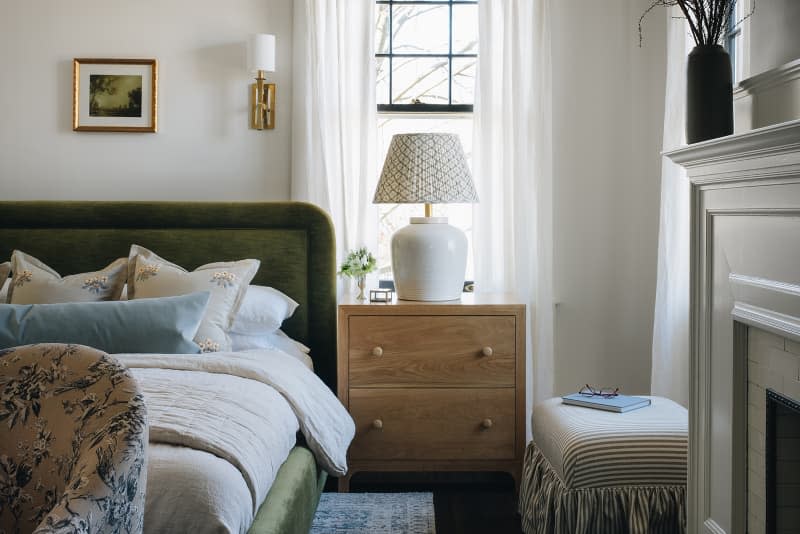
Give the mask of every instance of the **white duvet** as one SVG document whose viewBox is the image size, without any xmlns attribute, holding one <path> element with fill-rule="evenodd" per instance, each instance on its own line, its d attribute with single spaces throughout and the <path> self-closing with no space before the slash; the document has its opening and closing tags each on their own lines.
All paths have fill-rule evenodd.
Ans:
<svg viewBox="0 0 800 534">
<path fill-rule="evenodd" d="M 131 369 L 145 396 L 150 427 L 150 443 L 145 532 L 246 532 L 273 482 L 278 470 L 295 444 L 298 429 L 302 432 L 317 461 L 326 471 L 335 476 L 347 473 L 346 452 L 355 432 L 354 423 L 340 402 L 318 377 L 300 362 L 277 350 L 181 355 L 121 354 L 114 356 Z"/>
</svg>

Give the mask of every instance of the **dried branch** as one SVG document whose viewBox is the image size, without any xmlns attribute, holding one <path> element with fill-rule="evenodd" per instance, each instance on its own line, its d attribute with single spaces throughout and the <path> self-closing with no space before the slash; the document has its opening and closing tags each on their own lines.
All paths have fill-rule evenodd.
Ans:
<svg viewBox="0 0 800 534">
<path fill-rule="evenodd" d="M 643 39 L 642 24 L 646 15 L 655 8 L 659 6 L 667 7 L 678 6 L 687 21 L 696 45 L 709 45 L 718 44 L 735 16 L 735 11 L 736 0 L 654 0 L 639 19 L 639 43 L 641 47 Z M 754 13 L 756 0 L 752 0 L 752 7 L 749 13 L 733 24 L 735 28 Z"/>
</svg>

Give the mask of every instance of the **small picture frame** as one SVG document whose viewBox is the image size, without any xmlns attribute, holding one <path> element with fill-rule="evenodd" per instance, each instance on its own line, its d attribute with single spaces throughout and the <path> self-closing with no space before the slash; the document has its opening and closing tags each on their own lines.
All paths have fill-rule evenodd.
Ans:
<svg viewBox="0 0 800 534">
<path fill-rule="evenodd" d="M 389 303 L 393 301 L 394 291 L 390 289 L 380 288 L 382 289 L 371 289 L 369 294 L 370 296 L 370 302 Z"/>
<path fill-rule="evenodd" d="M 115 132 L 142 132 L 153 133 L 157 131 L 157 88 L 158 82 L 157 59 L 119 59 L 75 58 L 73 62 L 73 131 Z"/>
</svg>

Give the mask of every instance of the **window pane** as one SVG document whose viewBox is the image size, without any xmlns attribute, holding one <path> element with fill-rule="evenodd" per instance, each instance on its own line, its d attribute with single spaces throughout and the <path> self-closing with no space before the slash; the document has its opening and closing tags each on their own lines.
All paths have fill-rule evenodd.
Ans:
<svg viewBox="0 0 800 534">
<path fill-rule="evenodd" d="M 476 58 L 453 58 L 453 65 L 452 104 L 474 104 L 474 94 L 476 70 Z"/>
<path fill-rule="evenodd" d="M 448 104 L 449 82 L 448 84 L 449 62 L 446 57 L 440 58 L 394 58 L 393 63 L 392 104 L 412 104 L 417 98 L 421 102 L 427 104 Z"/>
<path fill-rule="evenodd" d="M 477 5 L 453 5 L 453 54 L 463 54 L 468 53 L 473 54 L 478 52 L 478 16 Z"/>
<path fill-rule="evenodd" d="M 447 54 L 449 50 L 449 7 L 445 5 L 401 5 L 393 7 L 393 15 L 392 26 L 393 34 L 392 53 L 436 53 Z"/>
<path fill-rule="evenodd" d="M 389 74 L 390 58 L 375 58 L 376 64 L 376 101 L 378 105 L 383 104 L 389 104 L 390 91 L 389 88 Z"/>
<path fill-rule="evenodd" d="M 375 14 L 376 19 L 375 28 L 375 53 L 389 53 L 389 5 L 376 5 Z"/>
</svg>

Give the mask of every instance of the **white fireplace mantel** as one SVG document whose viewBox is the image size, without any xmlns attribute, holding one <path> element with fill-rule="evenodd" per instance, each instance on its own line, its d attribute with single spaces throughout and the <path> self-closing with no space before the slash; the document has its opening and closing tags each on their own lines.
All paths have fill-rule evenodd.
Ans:
<svg viewBox="0 0 800 534">
<path fill-rule="evenodd" d="M 744 534 L 747 528 L 747 327 L 757 327 L 800 342 L 800 119 L 690 146 L 664 154 L 686 168 L 691 184 L 691 309 L 688 512 L 689 533 Z"/>
</svg>

